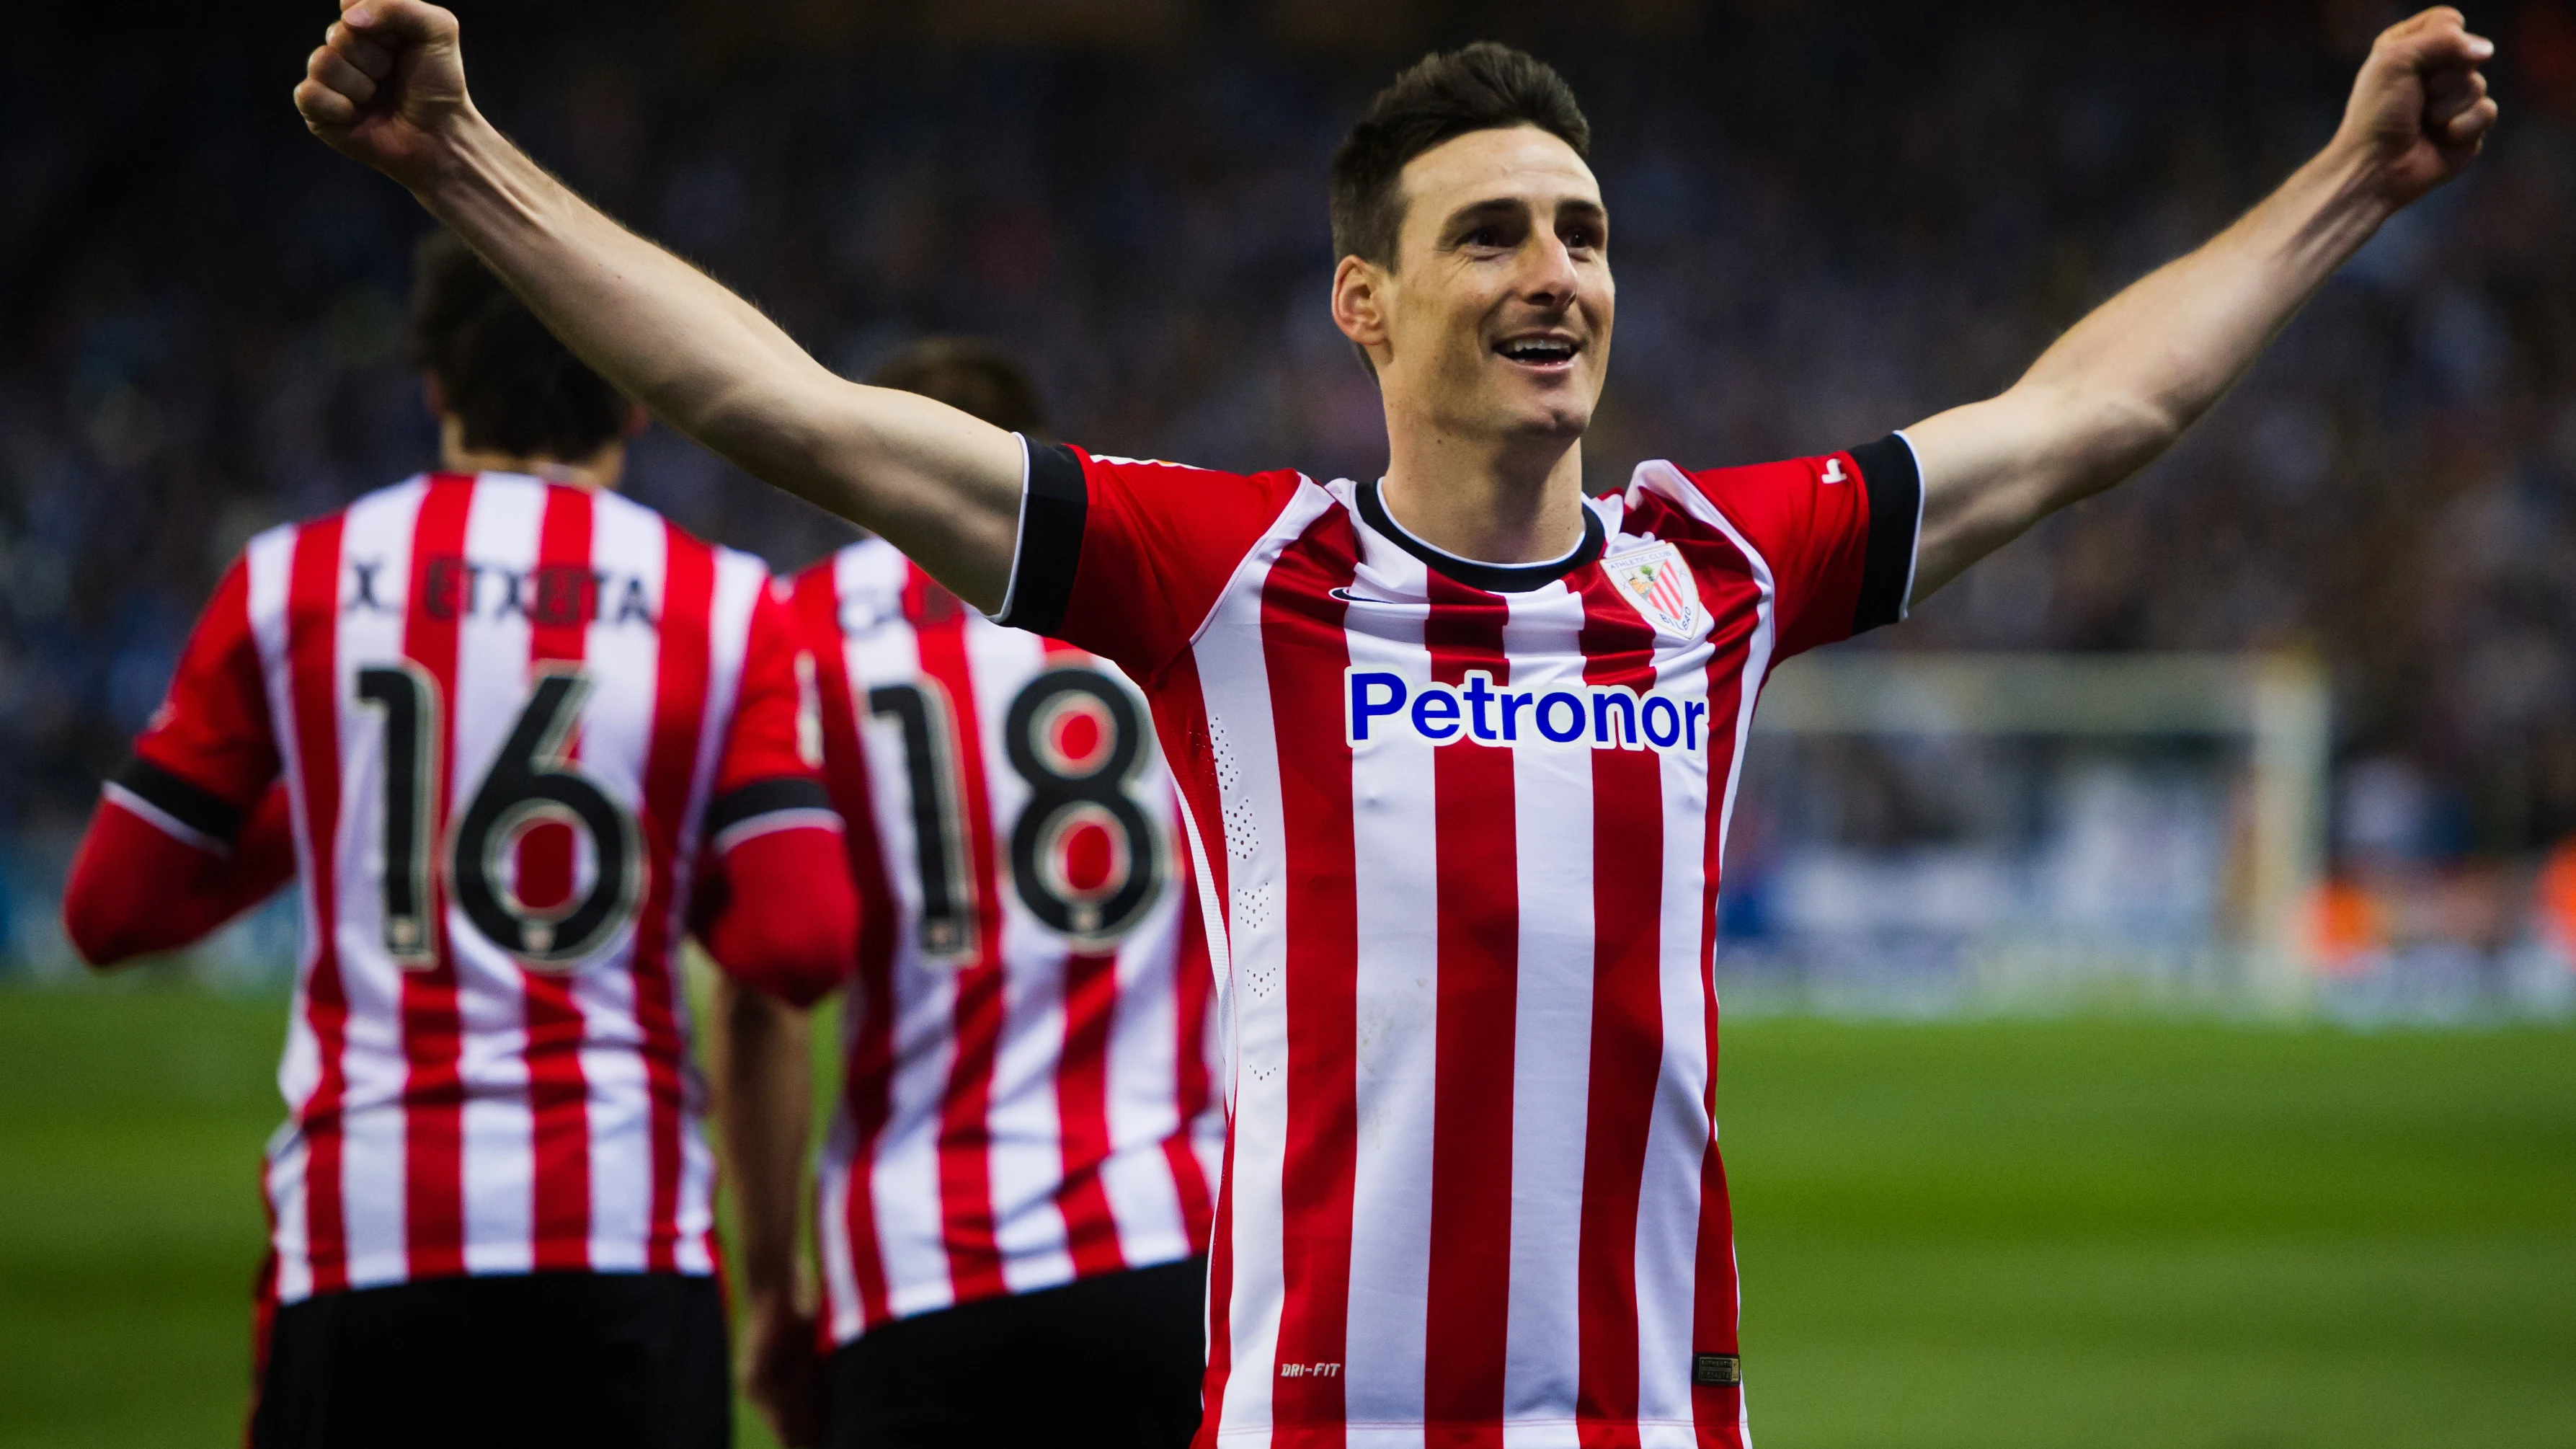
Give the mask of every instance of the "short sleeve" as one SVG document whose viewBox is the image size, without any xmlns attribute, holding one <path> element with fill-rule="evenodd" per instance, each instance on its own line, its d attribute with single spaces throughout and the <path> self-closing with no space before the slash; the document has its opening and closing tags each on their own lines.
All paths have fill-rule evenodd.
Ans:
<svg viewBox="0 0 2576 1449">
<path fill-rule="evenodd" d="M 705 834 L 720 852 L 758 833 L 801 826 L 841 827 L 819 774 L 819 730 L 814 711 L 813 663 L 805 652 L 791 612 L 773 584 L 765 584 L 752 612 L 740 689 L 705 822 Z"/>
<path fill-rule="evenodd" d="M 1069 445 L 1030 441 L 1019 539 L 1009 589 L 996 621 L 1075 644 L 1112 660 L 1140 680 L 1152 677 L 1181 652 L 1208 616 L 1237 567 L 1286 508 L 1303 480 L 1292 471 L 1242 475 L 1172 464 L 1091 455 Z"/>
<path fill-rule="evenodd" d="M 107 787 L 109 796 L 181 840 L 208 848 L 229 849 L 249 812 L 279 775 L 280 761 L 269 715 L 264 673 L 248 615 L 248 565 L 237 559 L 225 574 L 187 642 L 165 699 L 136 742 L 132 757 Z"/>
<path fill-rule="evenodd" d="M 1922 505 L 1921 479 L 1913 450 L 1901 433 L 1847 451 L 1785 462 L 1693 473 L 1690 480 L 1744 536 L 1773 577 L 1779 644 L 1774 657 L 1782 659 L 1904 618 L 1911 592 Z"/>
</svg>

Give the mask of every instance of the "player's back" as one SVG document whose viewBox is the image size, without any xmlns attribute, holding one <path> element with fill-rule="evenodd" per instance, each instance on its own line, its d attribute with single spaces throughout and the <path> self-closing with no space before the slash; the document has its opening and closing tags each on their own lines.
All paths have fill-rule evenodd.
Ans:
<svg viewBox="0 0 2576 1449">
<path fill-rule="evenodd" d="M 279 1298 L 432 1276 L 559 1269 L 711 1272 L 708 1156 L 695 1127 L 703 1092 L 690 1068 L 676 955 L 700 844 L 736 817 L 821 805 L 809 780 L 770 779 L 731 789 L 745 772 L 724 750 L 759 613 L 783 620 L 761 563 L 694 539 L 642 506 L 612 494 L 504 474 L 436 474 L 368 494 L 337 515 L 264 533 L 246 549 L 239 607 L 253 642 L 277 758 L 290 791 L 307 929 L 281 1084 L 293 1115 L 270 1148 Z"/>
<path fill-rule="evenodd" d="M 1204 1253 L 1222 1125 L 1208 1071 L 1211 972 L 1174 794 L 1141 699 L 1117 667 L 1078 649 L 989 623 L 879 539 L 848 546 L 798 579 L 795 608 L 816 664 L 827 778 L 844 817 L 864 901 L 861 951 L 844 1016 L 848 1085 L 821 1164 L 819 1229 L 830 1338 L 844 1344 L 891 1319 Z"/>
</svg>

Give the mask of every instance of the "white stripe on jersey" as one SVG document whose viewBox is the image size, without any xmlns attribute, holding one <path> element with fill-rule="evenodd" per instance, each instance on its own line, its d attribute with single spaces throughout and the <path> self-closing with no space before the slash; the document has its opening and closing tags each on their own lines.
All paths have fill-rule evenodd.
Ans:
<svg viewBox="0 0 2576 1449">
<path fill-rule="evenodd" d="M 1578 1320 L 1579 1245 L 1583 1200 L 1583 1176 L 1550 1159 L 1548 1144 L 1583 1140 L 1590 1089 L 1593 953 L 1566 944 L 1594 937 L 1592 778 L 1589 752 L 1513 751 L 1516 848 L 1522 900 L 1545 900 L 1545 911 L 1521 911 L 1513 1057 L 1511 1215 L 1504 1416 L 1519 1419 L 1575 1399 L 1576 1385 L 1564 1342 Z M 1580 642 L 1584 607 L 1576 596 L 1547 592 L 1512 597 L 1504 639 L 1514 689 L 1583 688 Z"/>
<path fill-rule="evenodd" d="M 1707 1210 L 1698 1200 L 1701 1142 L 1715 1140 L 1714 1122 L 1699 1141 L 1684 1141 L 1661 1114 L 1650 1147 L 1638 1232 L 1641 1417 L 1691 1418 L 1688 1330 L 1694 1303 L 1683 1286 L 1697 1274 L 1665 1280 L 1674 1263 L 1696 1263 L 1697 1210 L 1682 1220 L 1685 1205 Z M 1676 939 L 1693 942 L 1691 980 L 1668 968 L 1664 976 L 1665 1080 L 1713 1080 L 1715 1065 L 1707 1060 L 1706 1033 L 1699 1028 L 1698 938 L 1704 916 L 1693 894 L 1707 874 L 1707 772 L 1685 770 L 1683 760 L 1662 756 L 1667 814 L 1663 927 L 1668 962 Z M 1745 647 L 1728 767 L 1720 798 L 1716 840 L 1721 850 L 1731 823 L 1755 709 L 1776 648 L 1775 581 L 1769 561 L 1719 509 L 1668 463 L 1640 468 L 1641 480 L 1731 541 L 1749 566 L 1756 590 L 1754 627 Z M 1706 691 L 1706 670 L 1696 670 L 1666 687 Z M 1738 1426 L 1746 1415 L 1739 1398 Z"/>
<path fill-rule="evenodd" d="M 996 1235 L 1004 1279 L 1014 1293 L 1060 1284 L 1074 1278 L 1065 1221 L 1055 1199 L 1063 1174 L 1061 1121 L 1053 1088 L 1067 1030 L 1064 978 L 1060 970 L 1021 970 L 1005 972 L 1002 1027 L 994 1058 L 986 1125 L 992 1136 L 989 1171 Z M 1003 822 L 1016 820 L 1029 802 L 1028 786 L 1009 765 L 1004 707 L 1022 683 L 1046 669 L 1043 641 L 1019 631 L 968 627 L 965 637 L 967 663 L 972 677 L 985 789 L 995 828 L 997 862 L 1007 862 Z M 1063 955 L 1064 942 L 1025 912 L 1010 909 L 1004 917 L 1002 947 L 1006 961 L 1039 961 Z"/>
<path fill-rule="evenodd" d="M 1234 573 L 1227 598 L 1252 600 L 1252 606 L 1215 610 L 1192 643 L 1206 706 L 1224 815 L 1219 829 L 1228 860 L 1226 930 L 1229 970 L 1219 979 L 1230 1050 L 1232 1279 L 1225 1317 L 1236 1363 L 1266 1365 L 1275 1360 L 1283 1287 L 1278 1273 L 1287 1092 L 1285 982 L 1286 841 L 1254 823 L 1284 819 L 1259 600 L 1273 562 L 1333 501 L 1308 483 Z M 1267 1423 L 1273 1382 L 1268 1373 L 1238 1373 L 1226 1381 L 1222 1410 L 1227 1421 Z"/>
<path fill-rule="evenodd" d="M 1354 1199 L 1370 1204 L 1370 1232 L 1353 1235 L 1343 1380 L 1349 1400 L 1381 1405 L 1386 1416 L 1418 1420 L 1424 1415 L 1425 1347 L 1421 1326 L 1429 1302 L 1433 1180 L 1420 1141 L 1403 1131 L 1404 1122 L 1433 1091 L 1435 1038 L 1430 1034 L 1361 1031 L 1355 1035 L 1356 1137 L 1353 1154 Z M 1362 1022 L 1428 1020 L 1436 1014 L 1441 909 L 1400 872 L 1360 871 L 1355 880 L 1357 1018 Z M 1368 817 L 1372 840 L 1423 861 L 1438 858 L 1434 746 L 1412 736 L 1351 759 L 1354 812 Z M 1425 605 L 1371 605 L 1378 633 L 1348 636 L 1352 669 L 1393 669 L 1416 687 L 1429 678 L 1430 657 L 1424 645 Z M 1397 555 L 1384 571 L 1361 574 L 1369 592 L 1418 598 L 1427 572 L 1410 556 Z M 1229 735 L 1238 739 L 1272 732 L 1239 724 L 1255 706 L 1247 697 L 1241 711 L 1228 701 Z"/>
<path fill-rule="evenodd" d="M 477 930 L 452 893 L 446 905 L 450 952 L 455 964 L 462 1047 L 465 1245 L 467 1270 L 476 1273 L 527 1272 L 534 1266 L 535 1124 L 528 1093 L 526 1005 L 519 963 Z M 529 692 L 531 627 L 525 612 L 496 611 L 483 619 L 469 598 L 467 614 L 480 626 L 459 626 L 449 729 L 454 748 L 446 819 L 461 819 L 492 768 Z M 537 565 L 546 497 L 543 490 L 477 486 L 467 518 L 464 558 L 524 575 Z"/>
<path fill-rule="evenodd" d="M 324 932 L 313 891 L 299 892 L 300 959 L 277 1081 L 289 1118 L 271 1135 L 262 1182 L 273 1216 L 272 1241 L 277 1264 L 272 1291 L 288 1302 L 310 1295 L 312 1277 L 304 1179 L 309 1166 L 305 1144 L 295 1125 L 316 1091 L 322 1075 L 321 1045 L 310 1024 L 310 976 Z M 296 529 L 284 525 L 264 531 L 249 542 L 244 553 L 247 588 L 246 612 L 262 666 L 265 697 L 279 737 L 283 776 L 296 820 L 307 819 L 306 787 L 296 740 L 293 701 L 287 689 L 285 611 Z M 316 867 L 304 830 L 291 831 L 300 879 L 312 880 Z"/>
<path fill-rule="evenodd" d="M 397 661 L 403 654 L 404 622 L 400 613 L 342 608 L 334 630 L 332 697 L 337 715 L 339 813 L 333 844 L 335 952 L 348 1012 L 343 1063 L 341 1186 L 348 1283 L 358 1288 L 400 1281 L 407 1275 L 407 1134 L 403 1100 L 408 1068 L 402 1033 L 402 970 L 385 951 L 381 896 L 359 884 L 382 879 L 385 832 L 382 715 L 358 702 L 354 688 L 361 661 Z M 427 487 L 418 480 L 360 498 L 344 515 L 342 557 L 383 559 L 378 578 L 397 587 L 411 577 L 416 519 Z M 440 724 L 449 724 L 455 710 L 442 707 Z"/>
<path fill-rule="evenodd" d="M 652 1203 L 650 1084 L 642 1055 L 634 972 L 585 972 L 574 982 L 574 998 L 585 1019 L 585 1043 L 579 1061 L 589 1091 L 591 1196 L 590 1258 L 595 1269 L 621 1271 L 644 1269 Z M 641 815 L 661 661 L 660 635 L 595 618 L 586 630 L 584 648 L 593 687 L 582 708 L 580 756 L 623 808 Z M 669 542 L 663 520 L 640 509 L 598 508 L 593 516 L 592 557 L 614 561 L 637 574 L 654 617 L 665 616 Z"/>
<path fill-rule="evenodd" d="M 765 567 L 748 555 L 718 549 L 710 611 L 707 697 L 698 736 L 698 759 L 681 828 L 682 839 L 699 840 L 724 744 L 724 722 L 732 718 L 739 694 L 752 613 L 770 580 Z M 694 1130 L 681 1133 L 682 1180 L 679 1204 L 679 1265 L 684 1272 L 709 1273 L 715 1269 L 712 1245 L 715 1162 L 702 1136 Z M 681 940 L 694 877 L 695 854 L 674 863 L 669 940 Z M 691 1122 L 701 1119 L 707 1107 L 707 1090 L 692 1058 L 681 1062 L 685 1112 Z M 689 1009 L 678 970 L 668 972 L 669 1013 L 685 1039 L 690 1035 Z"/>
</svg>

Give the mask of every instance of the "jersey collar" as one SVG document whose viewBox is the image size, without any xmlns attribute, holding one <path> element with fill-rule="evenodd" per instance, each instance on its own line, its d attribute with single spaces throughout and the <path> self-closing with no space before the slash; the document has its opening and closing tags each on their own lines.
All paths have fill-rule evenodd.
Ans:
<svg viewBox="0 0 2576 1449">
<path fill-rule="evenodd" d="M 1584 528 L 1583 538 L 1571 552 L 1555 560 L 1523 564 L 1498 564 L 1462 558 L 1418 539 L 1398 525 L 1382 503 L 1379 479 L 1357 483 L 1354 493 L 1359 514 L 1366 525 L 1437 573 L 1469 587 L 1491 593 L 1519 593 L 1537 590 L 1597 561 L 1606 546 L 1606 529 L 1597 512 L 1587 503 L 1581 506 Z"/>
</svg>

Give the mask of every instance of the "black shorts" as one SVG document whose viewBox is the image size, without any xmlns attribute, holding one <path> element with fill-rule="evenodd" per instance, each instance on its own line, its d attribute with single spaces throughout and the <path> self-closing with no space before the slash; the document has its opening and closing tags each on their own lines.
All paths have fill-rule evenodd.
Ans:
<svg viewBox="0 0 2576 1449">
<path fill-rule="evenodd" d="M 1034 1293 L 984 1300 L 883 1325 L 837 1351 L 829 1362 L 825 1438 L 826 1449 L 980 1449 L 984 1446 L 1100 1446 L 1104 1449 L 1185 1449 L 1200 1422 L 1205 1264 L 1204 1258 L 1097 1277 Z"/>
<path fill-rule="evenodd" d="M 320 1295 L 275 1311 L 250 1428 L 251 1449 L 453 1449 L 457 1446 L 595 1446 L 599 1449 L 721 1449 L 730 1442 L 729 1371 L 723 1301 L 713 1278 L 673 1274 L 553 1273 L 449 1278 Z"/>
</svg>

